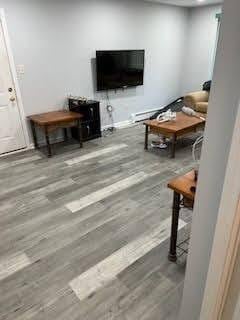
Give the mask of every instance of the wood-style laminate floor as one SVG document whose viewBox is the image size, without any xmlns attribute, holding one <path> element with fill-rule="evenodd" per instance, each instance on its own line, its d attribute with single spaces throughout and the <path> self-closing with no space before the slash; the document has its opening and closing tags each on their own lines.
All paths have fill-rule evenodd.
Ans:
<svg viewBox="0 0 240 320">
<path fill-rule="evenodd" d="M 77 143 L 63 144 L 54 147 L 54 157 L 49 159 L 40 151 L 31 151 L 0 158 L 0 320 L 11 320 L 154 320 L 172 320 L 177 319 L 184 278 L 186 256 L 176 264 L 167 261 L 170 233 L 172 194 L 166 186 L 169 179 L 193 168 L 194 164 L 191 156 L 191 146 L 196 135 L 180 140 L 177 145 L 176 159 L 169 159 L 167 150 L 143 150 L 144 128 L 141 124 L 133 127 L 116 131 L 113 135 L 85 143 L 83 149 L 79 149 Z M 180 238 L 184 238 L 188 232 L 191 213 L 185 211 L 181 217 L 180 226 Z"/>
</svg>

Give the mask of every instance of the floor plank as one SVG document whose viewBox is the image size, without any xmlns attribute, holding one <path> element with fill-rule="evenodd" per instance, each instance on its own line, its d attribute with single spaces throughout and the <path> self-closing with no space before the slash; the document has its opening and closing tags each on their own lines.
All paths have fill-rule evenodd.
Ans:
<svg viewBox="0 0 240 320">
<path fill-rule="evenodd" d="M 82 274 L 77 278 L 71 281 L 70 284 L 71 287 L 80 300 L 83 300 L 100 288 L 104 286 L 116 278 L 118 274 L 150 251 L 169 237 L 169 235 L 171 224 L 171 219 L 169 218 L 164 220 L 160 225 L 149 234 L 141 236 L 141 237 L 123 247 L 110 256 Z M 179 229 L 183 228 L 185 224 L 181 219 L 179 222 Z"/>
<path fill-rule="evenodd" d="M 22 269 L 31 264 L 31 262 L 27 255 L 24 253 L 19 252 L 15 254 L 14 255 L 3 258 L 0 261 L 0 280 L 4 279 L 18 271 Z"/>
<path fill-rule="evenodd" d="M 186 256 L 176 264 L 170 263 L 167 258 L 169 243 L 169 220 L 171 216 L 172 192 L 166 188 L 168 180 L 193 168 L 191 146 L 196 137 L 196 133 L 177 142 L 175 159 L 169 159 L 168 150 L 152 150 L 144 151 L 144 127 L 140 124 L 117 131 L 114 134 L 84 143 L 84 148 L 80 149 L 78 143 L 70 140 L 54 146 L 54 156 L 50 160 L 41 151 L 33 150 L 0 158 L 0 320 L 48 320 L 52 319 L 91 320 L 174 320 L 180 305 L 184 277 Z M 183 229 L 179 232 L 179 240 L 185 239 L 189 232 L 191 217 L 191 212 L 183 210 L 181 216 Z M 78 296 L 68 284 L 71 283 Z"/>
<path fill-rule="evenodd" d="M 101 149 L 102 150 L 92 152 L 85 155 L 74 158 L 70 160 L 65 161 L 66 164 L 70 166 L 75 164 L 78 163 L 91 159 L 98 157 L 99 157 L 108 153 L 117 151 L 123 148 L 125 148 L 128 146 L 125 144 L 121 144 L 117 145 Z"/>
<path fill-rule="evenodd" d="M 66 203 L 66 208 L 73 212 L 73 213 L 78 211 L 84 208 L 89 206 L 94 203 L 98 202 L 110 196 L 128 188 L 141 182 L 147 179 L 150 175 L 149 175 L 144 172 L 140 172 L 136 174 L 124 179 L 117 182 L 88 195 L 78 200 L 76 200 L 67 204 Z"/>
</svg>

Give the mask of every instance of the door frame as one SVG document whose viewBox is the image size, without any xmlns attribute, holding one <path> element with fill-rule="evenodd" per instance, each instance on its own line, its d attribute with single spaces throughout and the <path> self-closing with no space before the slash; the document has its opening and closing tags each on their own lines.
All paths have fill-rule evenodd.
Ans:
<svg viewBox="0 0 240 320">
<path fill-rule="evenodd" d="M 221 320 L 223 311 L 228 294 L 231 279 L 233 274 L 237 256 L 237 252 L 240 245 L 240 168 L 239 164 L 240 160 L 240 101 L 237 114 L 228 161 L 224 184 L 219 210 L 218 219 L 215 231 L 213 246 L 205 289 L 202 307 L 200 316 L 200 320 Z"/>
<path fill-rule="evenodd" d="M 8 31 L 6 19 L 5 12 L 3 8 L 0 8 L 0 20 L 2 24 L 4 38 L 9 62 L 10 70 L 12 77 L 15 90 L 15 92 L 17 100 L 17 105 L 19 112 L 20 121 L 22 126 L 25 143 L 25 147 L 19 150 L 7 153 L 0 155 L 0 157 L 5 156 L 12 153 L 17 152 L 23 151 L 27 149 L 31 149 L 31 146 L 29 134 L 27 126 L 27 122 L 25 113 L 19 84 L 13 54 L 12 49 L 10 43 L 10 39 Z"/>
</svg>

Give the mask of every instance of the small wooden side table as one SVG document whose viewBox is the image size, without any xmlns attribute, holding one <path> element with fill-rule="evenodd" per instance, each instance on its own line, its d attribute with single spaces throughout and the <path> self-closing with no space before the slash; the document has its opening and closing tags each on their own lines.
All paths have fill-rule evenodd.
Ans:
<svg viewBox="0 0 240 320">
<path fill-rule="evenodd" d="M 195 196 L 195 192 L 191 191 L 192 187 L 196 188 L 195 174 L 194 169 L 188 173 L 182 176 L 176 178 L 172 180 L 168 183 L 168 188 L 172 189 L 174 192 L 173 196 L 172 219 L 170 246 L 169 254 L 168 256 L 169 260 L 174 262 L 177 260 L 177 256 L 176 252 L 177 246 L 178 226 L 180 209 L 181 197 L 182 196 L 184 200 L 192 204 L 192 208 L 193 207 Z"/>
<path fill-rule="evenodd" d="M 50 143 L 49 138 L 49 133 L 53 132 L 60 128 L 63 128 L 65 140 L 67 140 L 67 127 L 78 127 L 80 146 L 82 149 L 82 137 L 81 118 L 83 117 L 81 114 L 73 112 L 61 110 L 62 111 L 56 111 L 45 113 L 29 116 L 28 118 L 30 121 L 33 138 L 35 148 L 40 148 L 37 139 L 36 130 L 36 126 L 43 130 L 45 134 L 46 143 L 47 145 L 48 157 L 52 157 L 52 152 Z"/>
</svg>

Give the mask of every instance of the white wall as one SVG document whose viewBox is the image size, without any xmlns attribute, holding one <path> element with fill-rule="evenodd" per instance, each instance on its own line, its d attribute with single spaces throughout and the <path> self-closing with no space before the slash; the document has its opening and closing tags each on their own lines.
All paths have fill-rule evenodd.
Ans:
<svg viewBox="0 0 240 320">
<path fill-rule="evenodd" d="M 189 19 L 187 40 L 185 56 L 183 64 L 182 83 L 182 93 L 184 94 L 192 91 L 201 90 L 203 82 L 212 79 L 212 74 L 214 62 L 216 44 L 218 20 L 216 18 L 216 14 L 221 12 L 221 6 L 210 6 L 193 8 L 189 10 Z"/>
<path fill-rule="evenodd" d="M 223 312 L 222 319 L 220 320 L 227 320 L 231 319 L 234 320 L 238 320 L 240 315 L 240 247 L 238 250 L 237 258 L 235 264 L 233 273 L 226 301 Z"/>
<path fill-rule="evenodd" d="M 113 49 L 146 49 L 146 56 L 145 82 L 144 86 L 126 90 L 125 92 L 119 91 L 116 95 L 114 91 L 110 96 L 112 104 L 115 108 L 114 117 L 115 123 L 130 119 L 132 113 L 163 106 L 181 94 L 180 82 L 185 43 L 188 13 L 186 9 L 139 1 L 92 0 L 60 0 L 56 1 L 52 0 L 0 0 L 0 6 L 5 9 L 8 26 L 16 64 L 25 64 L 25 75 L 21 76 L 20 83 L 26 115 L 47 111 L 53 109 L 61 108 L 67 95 L 72 94 L 98 99 L 105 100 L 104 95 L 95 93 L 94 84 L 94 59 L 96 50 Z M 102 105 L 103 124 L 107 124 L 109 120 L 104 111 L 104 103 Z"/>
<path fill-rule="evenodd" d="M 219 43 L 213 80 L 213 85 L 210 97 L 207 123 L 205 133 L 205 140 L 203 148 L 199 179 L 195 207 L 193 214 L 193 219 L 189 258 L 188 259 L 182 305 L 179 320 L 198 320 L 200 313 L 208 270 L 218 212 L 222 193 L 225 174 L 236 116 L 238 109 L 240 97 L 239 87 L 240 79 L 240 65 L 239 61 L 240 53 L 240 21 L 239 17 L 240 7 L 240 0 L 228 0 L 224 2 L 223 13 L 223 18 L 221 23 Z"/>
</svg>

